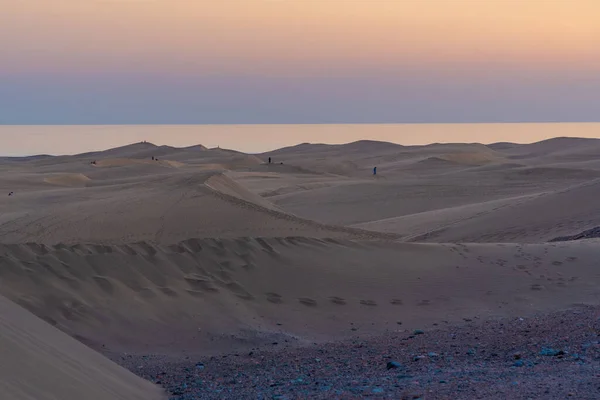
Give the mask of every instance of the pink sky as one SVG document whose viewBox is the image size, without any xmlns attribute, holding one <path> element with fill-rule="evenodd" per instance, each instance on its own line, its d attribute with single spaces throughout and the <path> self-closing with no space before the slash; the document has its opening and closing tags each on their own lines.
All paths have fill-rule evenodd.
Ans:
<svg viewBox="0 0 600 400">
<path fill-rule="evenodd" d="M 363 122 L 436 122 L 455 121 L 589 120 L 595 115 L 589 104 L 600 85 L 600 1 L 594 0 L 253 0 L 0 0 L 0 84 L 7 88 L 0 96 L 0 123 L 271 122 L 354 122 L 360 109 L 364 114 Z M 540 102 L 521 112 L 510 108 L 519 99 L 521 107 Z M 472 113 L 454 110 L 456 102 L 473 109 Z M 394 111 L 394 105 L 402 105 L 405 110 Z"/>
</svg>

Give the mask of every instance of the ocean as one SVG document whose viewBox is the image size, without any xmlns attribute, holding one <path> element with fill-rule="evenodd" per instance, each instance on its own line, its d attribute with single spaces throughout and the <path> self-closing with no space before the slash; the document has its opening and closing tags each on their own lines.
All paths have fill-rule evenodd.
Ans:
<svg viewBox="0 0 600 400">
<path fill-rule="evenodd" d="M 560 136 L 600 138 L 600 123 L 507 123 L 503 124 L 355 124 L 307 125 L 111 125 L 23 126 L 0 125 L 0 156 L 21 156 L 39 154 L 64 155 L 106 149 L 145 140 L 154 144 L 180 147 L 201 144 L 210 147 L 228 148 L 249 153 L 257 153 L 306 142 L 335 144 L 346 143 L 363 139 L 386 141 L 407 145 L 456 142 L 467 143 L 484 143 L 505 142 L 528 143 Z"/>
</svg>

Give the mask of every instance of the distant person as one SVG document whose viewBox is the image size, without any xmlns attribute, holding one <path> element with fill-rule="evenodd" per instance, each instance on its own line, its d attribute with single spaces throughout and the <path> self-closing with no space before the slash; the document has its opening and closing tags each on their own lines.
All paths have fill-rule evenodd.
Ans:
<svg viewBox="0 0 600 400">
<path fill-rule="evenodd" d="M 8 196 L 12 196 L 14 192 L 10 191 L 12 192 L 9 192 Z"/>
<path fill-rule="evenodd" d="M 375 176 L 377 173 L 377 167 L 374 167 L 373 170 L 373 175 Z"/>
<path fill-rule="evenodd" d="M 152 156 L 152 160 L 155 160 L 155 158 L 156 157 Z"/>
<path fill-rule="evenodd" d="M 268 163 L 271 164 L 272 162 L 272 160 L 270 156 L 268 159 Z"/>
</svg>

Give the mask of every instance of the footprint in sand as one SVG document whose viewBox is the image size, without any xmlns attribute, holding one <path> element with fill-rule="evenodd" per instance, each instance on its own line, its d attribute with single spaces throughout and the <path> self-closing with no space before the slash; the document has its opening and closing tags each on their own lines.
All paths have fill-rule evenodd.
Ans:
<svg viewBox="0 0 600 400">
<path fill-rule="evenodd" d="M 238 297 L 245 300 L 253 300 L 254 296 L 242 287 L 239 283 L 235 282 L 229 282 L 224 284 L 224 286 Z"/>
<path fill-rule="evenodd" d="M 556 261 L 552 262 L 552 265 L 557 266 L 559 266 L 563 264 L 563 263 L 559 261 Z"/>
<path fill-rule="evenodd" d="M 190 289 L 186 289 L 186 292 L 190 295 L 194 297 L 200 298 L 204 298 L 205 296 L 205 292 Z"/>
<path fill-rule="evenodd" d="M 375 301 L 371 300 L 360 300 L 360 304 L 367 306 L 377 306 L 377 303 Z"/>
<path fill-rule="evenodd" d="M 79 280 L 65 276 L 59 276 L 60 279 L 65 282 L 71 288 L 75 290 L 80 290 L 81 288 L 81 284 Z"/>
<path fill-rule="evenodd" d="M 152 299 L 157 297 L 157 295 L 151 288 L 145 287 L 147 288 L 143 288 L 138 292 L 139 296 L 145 299 Z M 177 294 L 174 292 L 172 293 L 175 293 L 172 297 L 177 297 Z"/>
<path fill-rule="evenodd" d="M 570 262 L 576 261 L 579 258 L 572 256 L 571 256 L 566 259 L 566 260 Z"/>
<path fill-rule="evenodd" d="M 276 293 L 270 292 L 265 294 L 268 301 L 275 304 L 279 304 L 283 303 L 283 299 L 281 295 L 280 295 Z"/>
<path fill-rule="evenodd" d="M 197 275 L 190 275 L 184 277 L 189 286 L 194 290 L 208 292 L 219 292 L 219 290 L 213 283 L 210 278 Z"/>
<path fill-rule="evenodd" d="M 333 296 L 329 298 L 330 302 L 331 302 L 338 305 L 345 305 L 347 304 L 345 299 L 340 297 L 334 296 Z"/>
<path fill-rule="evenodd" d="M 242 265 L 242 268 L 246 270 L 252 270 L 256 268 L 256 265 L 250 262 L 249 263 Z"/>
<path fill-rule="evenodd" d="M 178 297 L 178 296 L 177 292 L 172 289 L 168 287 L 161 287 L 158 289 L 160 289 L 162 293 L 170 297 Z"/>
<path fill-rule="evenodd" d="M 427 306 L 431 305 L 431 301 L 426 299 L 427 300 L 423 300 L 421 301 L 416 305 L 421 306 Z"/>
<path fill-rule="evenodd" d="M 310 298 L 299 298 L 298 301 L 302 304 L 306 306 L 313 307 L 317 306 L 317 302 L 314 300 Z"/>
<path fill-rule="evenodd" d="M 101 276 L 94 276 L 93 278 L 95 282 L 100 288 L 102 290 L 106 293 L 110 294 L 114 293 L 114 287 L 112 283 L 105 277 Z"/>
<path fill-rule="evenodd" d="M 174 245 L 169 245 L 168 248 L 172 253 L 181 254 L 185 253 L 186 251 L 185 247 L 180 244 L 172 244 Z"/>
<path fill-rule="evenodd" d="M 535 284 L 531 285 L 530 289 L 534 291 L 539 291 L 543 290 L 543 286 L 539 284 Z"/>
<path fill-rule="evenodd" d="M 390 304 L 395 305 L 403 305 L 403 301 L 400 299 L 392 299 L 390 302 Z"/>
</svg>

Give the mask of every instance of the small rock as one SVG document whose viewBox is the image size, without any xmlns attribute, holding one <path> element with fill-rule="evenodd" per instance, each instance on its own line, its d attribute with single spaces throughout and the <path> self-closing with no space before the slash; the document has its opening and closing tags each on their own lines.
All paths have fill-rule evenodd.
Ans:
<svg viewBox="0 0 600 400">
<path fill-rule="evenodd" d="M 203 363 L 199 362 L 200 363 L 196 363 L 196 365 L 195 365 L 197 369 L 199 369 L 203 370 L 205 367 Z"/>
<path fill-rule="evenodd" d="M 393 369 L 397 369 L 402 368 L 402 365 L 398 362 L 395 361 L 391 361 L 387 363 L 387 368 L 388 370 Z"/>
<path fill-rule="evenodd" d="M 439 355 L 437 353 L 433 352 L 429 352 L 428 355 L 431 358 L 437 358 Z"/>
<path fill-rule="evenodd" d="M 372 393 L 383 393 L 385 389 L 378 387 L 372 389 Z"/>
<path fill-rule="evenodd" d="M 418 329 L 414 331 L 413 334 L 416 335 L 421 335 L 425 333 L 423 330 Z"/>
<path fill-rule="evenodd" d="M 545 356 L 560 356 L 565 354 L 565 352 L 561 350 L 556 350 L 552 348 L 548 348 L 544 347 L 540 352 L 540 355 Z"/>
<path fill-rule="evenodd" d="M 525 365 L 524 361 L 520 360 L 516 361 L 513 365 L 515 367 L 523 367 Z"/>
</svg>

